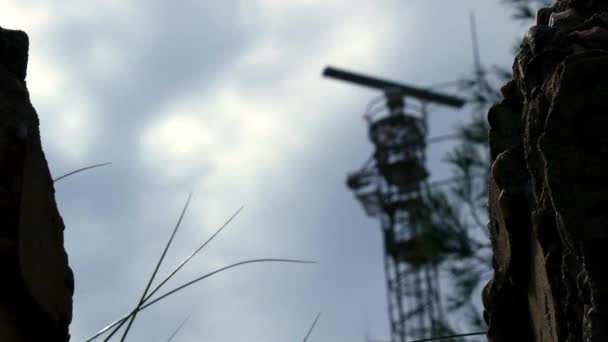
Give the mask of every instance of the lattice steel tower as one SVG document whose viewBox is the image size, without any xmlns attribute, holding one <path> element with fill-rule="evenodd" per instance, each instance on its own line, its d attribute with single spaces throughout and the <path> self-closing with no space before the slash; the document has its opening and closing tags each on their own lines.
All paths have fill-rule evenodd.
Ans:
<svg viewBox="0 0 608 342">
<path fill-rule="evenodd" d="M 421 229 L 419 223 L 424 210 L 423 197 L 428 176 L 425 164 L 425 155 L 427 128 L 427 103 L 436 103 L 460 108 L 465 102 L 461 99 L 380 79 L 365 76 L 328 67 L 322 75 L 382 90 L 384 94 L 385 103 L 371 102 L 367 109 L 365 117 L 369 125 L 369 136 L 375 147 L 374 153 L 362 168 L 348 176 L 347 185 L 354 193 L 368 215 L 381 219 L 385 254 L 384 260 L 387 283 L 388 305 L 392 342 L 405 342 L 410 339 L 428 338 L 439 335 L 446 331 L 439 291 L 438 265 L 441 261 L 435 252 L 435 247 L 428 231 Z M 420 104 L 416 107 L 409 99 L 416 99 Z M 405 101 L 408 97 L 407 107 Z"/>
</svg>

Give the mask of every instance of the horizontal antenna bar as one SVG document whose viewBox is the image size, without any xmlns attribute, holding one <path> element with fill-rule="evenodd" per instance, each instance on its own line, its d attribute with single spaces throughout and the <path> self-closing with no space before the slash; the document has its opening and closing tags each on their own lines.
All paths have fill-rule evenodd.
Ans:
<svg viewBox="0 0 608 342">
<path fill-rule="evenodd" d="M 352 83 L 377 89 L 384 91 L 388 89 L 395 88 L 399 89 L 405 96 L 410 96 L 415 97 L 421 100 L 438 103 L 448 106 L 459 108 L 465 104 L 465 100 L 457 97 L 441 94 L 428 90 L 405 85 L 395 82 L 353 73 L 331 67 L 326 67 L 323 71 L 323 76 L 333 78 Z"/>
</svg>

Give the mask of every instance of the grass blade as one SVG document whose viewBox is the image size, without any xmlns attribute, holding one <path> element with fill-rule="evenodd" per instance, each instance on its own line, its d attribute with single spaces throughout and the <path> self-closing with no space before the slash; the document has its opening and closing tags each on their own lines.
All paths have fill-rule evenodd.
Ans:
<svg viewBox="0 0 608 342">
<path fill-rule="evenodd" d="M 168 339 L 167 342 L 171 342 L 173 339 L 177 334 L 180 331 L 190 318 L 192 316 L 187 316 L 182 322 L 175 330 L 172 334 Z"/>
<path fill-rule="evenodd" d="M 140 308 L 140 311 L 164 299 L 169 296 L 186 288 L 198 282 L 216 274 L 232 268 L 247 264 L 256 263 L 266 263 L 270 262 L 289 263 L 314 264 L 318 262 L 314 261 L 298 260 L 290 259 L 268 258 L 262 259 L 252 259 L 235 263 L 221 268 L 206 274 L 184 284 L 170 291 L 169 291 L 148 303 L 147 303 Z"/>
<path fill-rule="evenodd" d="M 416 340 L 408 341 L 411 342 L 422 342 L 435 341 L 453 338 L 459 337 L 463 337 L 480 335 L 484 335 L 488 332 L 486 331 L 482 332 L 470 333 L 463 334 L 459 334 L 443 336 L 430 338 Z"/>
<path fill-rule="evenodd" d="M 127 314 L 103 328 L 98 332 L 94 335 L 85 341 L 86 342 L 90 342 L 96 339 L 103 334 L 117 325 L 125 321 L 129 318 L 131 314 Z"/>
<path fill-rule="evenodd" d="M 138 308 L 142 306 L 154 279 L 164 259 L 181 224 L 181 222 L 184 216 L 192 197 L 192 191 L 188 197 L 186 203 L 183 208 L 177 223 L 157 263 L 153 272 L 139 301 L 137 305 Z M 123 334 L 120 341 L 124 342 L 125 339 L 137 315 L 138 310 L 136 310 L 131 317 Z M 124 323 L 121 323 L 106 339 L 107 342 L 120 328 Z"/>
<path fill-rule="evenodd" d="M 144 299 L 144 303 L 152 296 L 169 280 L 184 266 L 222 231 L 239 213 L 243 210 L 244 206 L 241 206 L 219 229 L 196 250 L 188 257 L 166 277 L 163 280 L 160 284 L 155 287 L 153 291 L 148 294 Z M 126 315 L 117 320 L 102 329 L 97 333 L 85 342 L 89 342 L 94 340 L 103 334 L 117 325 L 120 324 L 111 334 L 105 341 L 112 337 L 116 332 L 116 330 L 120 329 L 129 315 Z"/>
<path fill-rule="evenodd" d="M 111 164 L 110 162 L 105 162 L 107 163 L 104 163 L 93 165 L 75 170 L 61 176 L 53 180 L 54 183 L 58 182 L 60 180 L 70 176 L 77 173 L 90 169 L 100 167 Z"/>
<path fill-rule="evenodd" d="M 229 269 L 247 264 L 256 263 L 278 262 L 283 263 L 292 263 L 313 264 L 317 262 L 313 261 L 300 260 L 288 259 L 284 259 L 267 258 L 263 259 L 254 259 L 238 262 L 221 268 L 194 279 L 172 290 L 167 292 L 159 297 L 135 309 L 131 312 L 103 329 L 85 342 L 89 342 L 94 340 L 113 327 L 124 324 L 131 317 L 137 312 L 145 310 L 150 306 L 181 290 L 194 284 L 202 280 Z M 116 332 L 119 328 L 115 328 Z"/>
<path fill-rule="evenodd" d="M 319 312 L 316 317 L 313 323 L 303 340 L 303 342 L 306 342 L 308 338 L 312 332 L 321 314 L 321 312 Z"/>
<path fill-rule="evenodd" d="M 483 332 L 480 332 L 461 334 L 442 336 L 423 339 L 407 341 L 410 342 L 424 342 L 435 341 L 453 338 L 462 337 L 472 336 L 483 335 L 487 333 L 487 331 Z M 367 338 L 367 342 L 390 342 L 387 340 L 374 340 Z"/>
<path fill-rule="evenodd" d="M 144 299 L 144 302 L 148 300 L 151 297 L 168 281 L 184 266 L 197 254 L 209 243 L 236 217 L 242 210 L 245 207 L 241 206 L 215 233 L 200 246 L 189 256 L 181 263 L 167 276 L 163 280 L 160 284 L 156 286 L 152 292 Z"/>
</svg>

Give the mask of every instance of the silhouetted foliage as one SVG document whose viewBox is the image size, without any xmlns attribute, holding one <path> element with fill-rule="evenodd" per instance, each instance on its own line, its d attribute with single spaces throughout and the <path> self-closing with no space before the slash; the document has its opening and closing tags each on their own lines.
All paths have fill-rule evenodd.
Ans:
<svg viewBox="0 0 608 342">
<path fill-rule="evenodd" d="M 517 20 L 521 20 L 526 22 L 535 18 L 536 12 L 538 8 L 542 7 L 549 6 L 555 2 L 551 0 L 503 0 L 503 2 L 512 7 L 514 11 L 512 17 Z"/>
<path fill-rule="evenodd" d="M 488 126 L 486 114 L 490 106 L 501 100 L 500 85 L 512 78 L 510 69 L 493 65 L 489 69 L 477 64 L 473 73 L 459 82 L 459 90 L 466 96 L 468 105 L 471 111 L 471 117 L 468 122 L 457 127 L 458 142 L 443 160 L 451 166 L 454 181 L 448 189 L 433 188 L 428 191 L 425 203 L 427 212 L 426 225 L 432 233 L 438 252 L 446 254 L 444 269 L 450 276 L 452 289 L 444 293 L 447 312 L 457 312 L 466 319 L 471 328 L 484 330 L 485 326 L 479 310 L 473 303 L 473 299 L 479 295 L 478 288 L 489 278 L 491 270 L 491 247 L 486 226 L 488 219 L 488 186 L 490 158 L 488 140 Z M 514 10 L 513 18 L 527 23 L 535 18 L 536 12 L 540 7 L 552 5 L 553 1 L 545 0 L 502 0 L 506 5 Z"/>
</svg>

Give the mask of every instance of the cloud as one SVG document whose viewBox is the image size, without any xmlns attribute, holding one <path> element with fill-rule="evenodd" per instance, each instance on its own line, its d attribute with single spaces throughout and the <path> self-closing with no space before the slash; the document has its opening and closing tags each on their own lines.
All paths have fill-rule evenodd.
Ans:
<svg viewBox="0 0 608 342">
<path fill-rule="evenodd" d="M 23 30 L 29 32 L 40 30 L 43 30 L 52 23 L 52 16 L 47 7 L 38 3 L 25 1 L 18 4 L 12 3 L 5 3 L 0 14 L 0 20 L 2 28 Z"/>
<path fill-rule="evenodd" d="M 186 172 L 186 168 L 192 168 L 196 162 L 202 160 L 201 155 L 205 155 L 212 151 L 209 147 L 210 141 L 210 136 L 209 131 L 201 120 L 194 115 L 181 110 L 163 117 L 159 122 L 155 123 L 144 131 L 142 139 L 144 151 L 142 155 L 146 162 L 154 163 L 154 167 L 164 173 L 165 177 L 170 178 L 184 176 Z"/>
<path fill-rule="evenodd" d="M 88 2 L 74 1 L 15 1 L 2 8 L 0 25 L 26 29 L 32 41 L 28 85 L 41 118 L 43 143 L 52 169 L 66 171 L 98 162 L 112 161 L 111 165 L 72 177 L 57 185 L 57 196 L 66 225 L 66 239 L 77 279 L 76 310 L 73 340 L 78 341 L 134 304 L 189 191 L 195 190 L 195 197 L 167 265 L 175 264 L 244 203 L 247 209 L 178 280 L 182 281 L 228 262 L 250 257 L 279 256 L 320 259 L 321 264 L 311 268 L 263 266 L 227 273 L 171 299 L 143 316 L 134 333 L 134 340 L 151 340 L 167 335 L 189 311 L 194 316 L 181 335 L 181 341 L 216 340 L 226 341 L 249 340 L 279 341 L 301 338 L 318 310 L 324 311 L 314 341 L 338 341 L 362 338 L 365 310 L 369 310 L 369 327 L 375 335 L 388 336 L 386 320 L 379 223 L 366 218 L 344 184 L 345 173 L 360 166 L 372 151 L 361 116 L 364 105 L 378 92 L 321 78 L 321 69 L 328 64 L 417 84 L 451 80 L 465 74 L 470 62 L 464 5 L 440 2 L 280 0 L 236 1 L 118 1 Z M 492 26 L 494 15 L 484 15 L 482 37 L 492 37 L 488 61 L 497 58 L 503 28 Z M 447 110 L 432 115 L 431 128 L 439 133 L 450 129 L 449 123 L 465 118 Z M 482 0 L 466 2 L 488 14 L 498 6 Z M 444 167 L 437 161 L 431 161 L 434 172 Z"/>
</svg>

